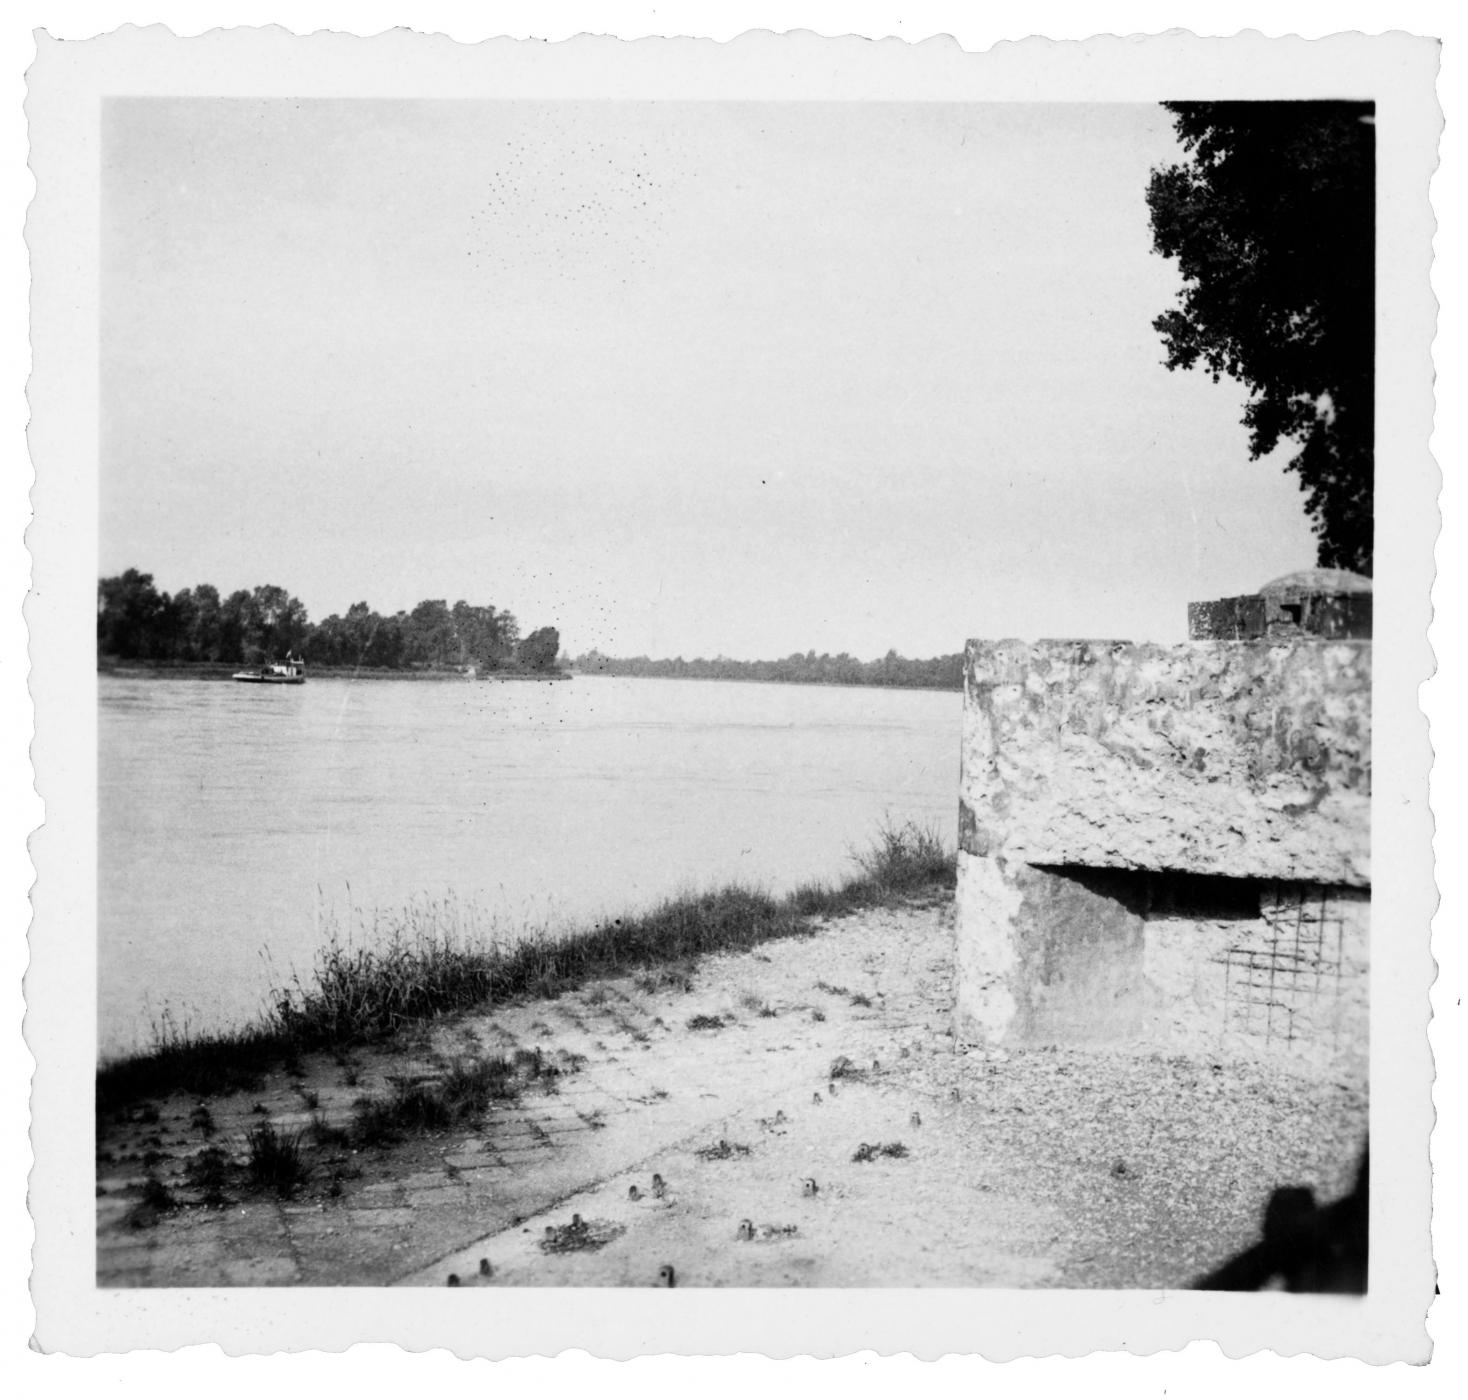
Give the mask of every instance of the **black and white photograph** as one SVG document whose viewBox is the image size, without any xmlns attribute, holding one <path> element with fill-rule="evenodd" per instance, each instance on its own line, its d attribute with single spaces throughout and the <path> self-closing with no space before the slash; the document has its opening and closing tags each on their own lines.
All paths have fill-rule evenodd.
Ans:
<svg viewBox="0 0 1468 1400">
<path fill-rule="evenodd" d="M 1382 1230 L 1382 1192 L 1415 1203 L 1426 1161 L 1430 826 L 1421 715 L 1434 488 L 1420 412 L 1431 413 L 1430 211 L 1433 45 L 1399 36 L 1371 42 L 1412 80 L 1407 99 L 1323 69 L 1279 86 L 1144 83 L 1132 97 L 1072 91 L 844 94 L 529 91 L 214 83 L 206 75 L 226 44 L 257 64 L 283 42 L 228 35 L 186 82 L 101 82 L 95 98 L 95 345 L 91 495 L 65 598 L 96 600 L 72 639 L 94 845 L 70 909 L 72 1014 L 91 1036 L 78 1159 L 97 1306 L 171 1309 L 193 1289 L 290 1312 L 292 1290 L 496 1290 L 527 1310 L 560 1289 L 652 1308 L 655 1290 L 809 1290 L 838 1312 L 872 1290 L 980 1290 L 969 1297 L 1165 1295 L 1188 1307 L 1306 1294 L 1344 1334 L 1371 1303 L 1423 1317 L 1433 1286 L 1424 1233 Z M 38 841 L 37 921 L 70 866 Z"/>
</svg>

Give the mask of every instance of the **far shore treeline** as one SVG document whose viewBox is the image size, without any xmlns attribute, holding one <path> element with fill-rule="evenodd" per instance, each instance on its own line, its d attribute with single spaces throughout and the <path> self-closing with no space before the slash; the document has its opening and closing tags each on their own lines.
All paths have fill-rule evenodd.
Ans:
<svg viewBox="0 0 1468 1400">
<path fill-rule="evenodd" d="M 256 665 L 298 654 L 309 664 L 397 670 L 461 669 L 550 671 L 556 667 L 560 636 L 554 627 L 540 627 L 523 637 L 514 614 L 489 606 L 426 599 L 410 611 L 383 616 L 363 601 L 313 624 L 300 601 L 276 584 L 236 591 L 224 598 L 212 584 L 202 584 L 171 595 L 155 588 L 152 576 L 130 568 L 119 576 L 99 579 L 97 636 L 99 659 L 164 663 L 212 663 Z"/>
<path fill-rule="evenodd" d="M 893 651 L 867 663 L 847 654 L 796 653 L 778 660 L 612 658 L 594 650 L 571 661 L 559 657 L 560 637 L 555 627 L 541 627 L 522 637 L 515 615 L 490 605 L 424 599 L 411 610 L 383 615 L 363 601 L 313 624 L 303 604 L 283 587 L 268 584 L 222 596 L 214 585 L 202 584 L 171 594 L 156 588 L 152 575 L 130 568 L 118 576 L 99 579 L 97 637 L 99 661 L 109 664 L 139 662 L 159 666 L 252 666 L 297 655 L 313 666 L 403 672 L 456 671 L 558 673 L 569 664 L 582 674 L 954 690 L 962 689 L 962 655 L 958 653 L 926 659 L 908 659 Z"/>
<path fill-rule="evenodd" d="M 580 673 L 624 676 L 752 681 L 958 690 L 962 688 L 963 656 L 958 653 L 926 659 L 907 659 L 890 650 L 883 658 L 865 663 L 845 653 L 837 654 L 795 653 L 783 659 L 768 661 L 740 661 L 727 658 L 654 660 L 643 656 L 626 659 L 611 658 L 594 651 L 576 658 L 573 664 Z"/>
</svg>

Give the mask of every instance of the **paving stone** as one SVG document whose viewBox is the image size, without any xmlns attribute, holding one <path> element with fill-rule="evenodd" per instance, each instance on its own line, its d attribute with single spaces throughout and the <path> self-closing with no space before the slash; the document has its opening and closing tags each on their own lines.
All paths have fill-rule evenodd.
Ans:
<svg viewBox="0 0 1468 1400">
<path fill-rule="evenodd" d="M 345 1227 L 346 1212 L 333 1210 L 325 1213 L 292 1217 L 287 1225 L 290 1238 L 294 1241 L 302 1239 L 317 1239 L 334 1234 Z"/>
<path fill-rule="evenodd" d="M 126 1229 L 125 1218 L 130 1210 L 137 1202 L 119 1198 L 103 1198 L 97 1202 L 96 1220 L 99 1236 L 111 1230 Z"/>
<path fill-rule="evenodd" d="M 504 1193 L 514 1174 L 507 1166 L 496 1164 L 462 1172 L 460 1178 L 461 1185 L 472 1195 L 481 1196 L 488 1194 L 496 1195 Z"/>
<path fill-rule="evenodd" d="M 296 1281 L 299 1271 L 294 1259 L 286 1256 L 227 1260 L 220 1267 L 222 1283 L 233 1286 L 264 1286 L 289 1284 Z"/>
<path fill-rule="evenodd" d="M 141 1175 L 131 1174 L 127 1175 L 110 1175 L 99 1179 L 97 1184 L 106 1191 L 106 1196 L 98 1199 L 105 1199 L 125 1194 L 141 1186 L 146 1178 Z"/>
<path fill-rule="evenodd" d="M 266 1252 L 281 1246 L 288 1237 L 284 1221 L 277 1216 L 270 1219 L 226 1220 L 222 1225 L 220 1234 L 233 1252 L 253 1254 Z"/>
<path fill-rule="evenodd" d="M 395 1204 L 401 1196 L 401 1189 L 397 1182 L 382 1182 L 367 1185 L 353 1192 L 354 1200 L 364 1207 L 377 1207 Z"/>
<path fill-rule="evenodd" d="M 535 1136 L 533 1128 L 522 1120 L 513 1120 L 503 1123 L 497 1122 L 493 1124 L 490 1135 L 490 1145 L 495 1148 L 520 1145 L 524 1141 Z"/>
<path fill-rule="evenodd" d="M 479 1150 L 473 1152 L 453 1154 L 445 1157 L 445 1165 L 461 1172 L 493 1165 L 497 1159 L 495 1153 Z"/>
<path fill-rule="evenodd" d="M 151 1245 L 112 1245 L 105 1248 L 99 1240 L 97 1265 L 99 1277 L 104 1275 L 111 1276 L 124 1271 L 145 1270 L 150 1267 L 154 1251 Z"/>
<path fill-rule="evenodd" d="M 442 1170 L 437 1171 L 413 1173 L 402 1178 L 401 1185 L 405 1191 L 410 1194 L 415 1191 L 443 1187 L 445 1178 Z"/>
<path fill-rule="evenodd" d="M 554 1144 L 538 1143 L 534 1146 L 522 1148 L 509 1148 L 501 1149 L 498 1155 L 505 1165 L 512 1168 L 528 1164 L 546 1161 L 555 1155 Z"/>
<path fill-rule="evenodd" d="M 189 1240 L 209 1238 L 223 1239 L 225 1234 L 224 1222 L 225 1216 L 223 1211 L 202 1207 L 194 1209 L 182 1209 L 166 1217 L 168 1237 Z"/>
<path fill-rule="evenodd" d="M 415 1221 L 415 1212 L 406 1206 L 375 1209 L 350 1209 L 346 1211 L 347 1224 L 354 1229 L 384 1229 L 410 1225 Z"/>
<path fill-rule="evenodd" d="M 449 1185 L 409 1192 L 409 1207 L 414 1210 L 447 1206 L 456 1206 L 465 1204 L 466 1193 L 463 1187 L 458 1185 Z"/>
<path fill-rule="evenodd" d="M 171 1275 L 175 1270 L 218 1265 L 227 1255 L 223 1241 L 218 1239 L 193 1239 L 186 1242 L 165 1244 L 154 1252 L 153 1267 L 158 1273 Z"/>
</svg>

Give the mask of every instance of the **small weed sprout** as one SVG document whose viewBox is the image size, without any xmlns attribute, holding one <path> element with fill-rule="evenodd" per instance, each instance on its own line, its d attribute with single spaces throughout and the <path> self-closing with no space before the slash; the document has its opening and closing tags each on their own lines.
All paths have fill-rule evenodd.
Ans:
<svg viewBox="0 0 1468 1400">
<path fill-rule="evenodd" d="M 751 1148 L 745 1144 L 735 1143 L 722 1138 L 716 1142 L 696 1150 L 695 1155 L 704 1161 L 727 1160 L 734 1158 L 750 1156 Z"/>
<path fill-rule="evenodd" d="M 882 1157 L 901 1159 L 910 1155 L 907 1148 L 902 1142 L 874 1144 L 862 1143 L 853 1156 L 853 1162 L 868 1163 Z"/>
</svg>

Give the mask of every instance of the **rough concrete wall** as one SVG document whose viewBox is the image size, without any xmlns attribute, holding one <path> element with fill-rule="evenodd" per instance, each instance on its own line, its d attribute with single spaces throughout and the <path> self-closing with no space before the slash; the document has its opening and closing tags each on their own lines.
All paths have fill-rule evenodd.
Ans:
<svg viewBox="0 0 1468 1400">
<path fill-rule="evenodd" d="M 1366 1083 L 1369 1057 L 1369 895 L 1356 889 L 1283 883 L 1262 888 L 1258 917 L 1251 919 L 1215 919 L 1200 911 L 1180 911 L 1147 920 L 1141 974 L 1150 990 L 1154 1009 L 1141 1033 L 1148 1041 L 1183 1052 L 1264 1058 L 1310 1072 Z"/>
<path fill-rule="evenodd" d="M 969 642 L 966 652 L 959 846 L 970 855 L 1032 865 L 1171 870 L 1369 888 L 1371 643 L 1299 639 L 1286 642 L 1191 643 L 1173 647 L 1112 642 Z"/>
</svg>

